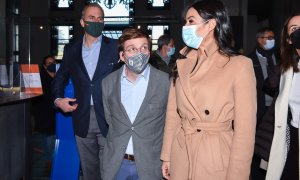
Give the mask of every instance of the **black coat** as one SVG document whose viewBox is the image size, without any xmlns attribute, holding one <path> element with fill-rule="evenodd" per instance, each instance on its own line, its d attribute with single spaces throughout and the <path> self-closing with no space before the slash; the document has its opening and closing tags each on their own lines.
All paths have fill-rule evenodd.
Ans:
<svg viewBox="0 0 300 180">
<path fill-rule="evenodd" d="M 255 143 L 255 154 L 256 154 L 266 161 L 268 161 L 272 143 L 274 133 L 275 115 L 275 104 L 278 94 L 279 90 L 280 74 L 280 66 L 275 66 L 274 70 L 270 76 L 264 81 L 263 85 L 263 89 L 265 93 L 273 97 L 273 99 L 272 103 L 263 117 L 260 124 L 259 124 L 256 132 Z"/>
<path fill-rule="evenodd" d="M 160 70 L 169 74 L 171 73 L 173 65 L 174 65 L 175 61 L 172 57 L 170 60 L 169 65 L 163 60 L 161 58 L 156 52 L 156 51 L 154 52 L 150 55 L 149 62 L 152 66 Z"/>
<path fill-rule="evenodd" d="M 253 65 L 255 73 L 257 85 L 256 87 L 257 91 L 257 128 L 260 123 L 265 113 L 265 93 L 263 89 L 264 87 L 264 82 L 265 80 L 263 74 L 262 68 L 260 64 L 259 60 L 256 53 L 256 50 L 254 50 L 248 57 L 253 60 Z M 275 54 L 276 64 L 280 63 L 279 62 L 279 56 L 276 52 Z"/>
</svg>

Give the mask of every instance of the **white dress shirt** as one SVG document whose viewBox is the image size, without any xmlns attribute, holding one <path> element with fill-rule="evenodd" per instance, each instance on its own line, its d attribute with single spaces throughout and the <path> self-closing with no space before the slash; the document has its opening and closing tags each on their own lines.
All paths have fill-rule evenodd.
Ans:
<svg viewBox="0 0 300 180">
<path fill-rule="evenodd" d="M 142 103 L 145 97 L 148 84 L 149 80 L 150 69 L 149 64 L 145 69 L 138 77 L 134 83 L 128 80 L 128 79 L 125 72 L 126 66 L 127 65 L 123 65 L 122 75 L 121 80 L 121 101 L 123 105 L 132 124 L 133 124 L 138 113 Z M 130 137 L 127 147 L 126 152 L 126 154 L 130 154 L 132 155 L 134 154 L 133 143 L 132 137 Z"/>
</svg>

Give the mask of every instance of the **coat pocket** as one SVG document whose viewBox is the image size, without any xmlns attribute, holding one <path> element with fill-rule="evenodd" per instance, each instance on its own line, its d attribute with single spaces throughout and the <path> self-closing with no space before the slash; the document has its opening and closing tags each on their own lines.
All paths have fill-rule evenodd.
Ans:
<svg viewBox="0 0 300 180">
<path fill-rule="evenodd" d="M 211 134 L 210 137 L 210 143 L 211 147 L 212 159 L 213 166 L 215 170 L 220 171 L 224 170 L 224 164 L 222 156 L 220 140 L 219 134 Z"/>
</svg>

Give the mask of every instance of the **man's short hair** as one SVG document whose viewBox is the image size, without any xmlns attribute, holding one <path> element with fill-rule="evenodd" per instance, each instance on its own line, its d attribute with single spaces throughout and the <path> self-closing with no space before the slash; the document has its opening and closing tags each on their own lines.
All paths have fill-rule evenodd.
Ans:
<svg viewBox="0 0 300 180">
<path fill-rule="evenodd" d="M 123 51 L 124 49 L 124 43 L 129 40 L 139 38 L 146 38 L 148 42 L 148 46 L 150 51 L 151 49 L 151 40 L 148 34 L 140 29 L 134 28 L 126 28 L 127 29 L 123 30 L 123 31 L 122 35 L 119 38 L 119 51 Z"/>
<path fill-rule="evenodd" d="M 42 62 L 44 66 L 45 64 L 46 66 L 46 62 L 48 58 L 51 58 L 55 60 L 54 56 L 50 55 L 48 55 L 44 57 Z"/>
<path fill-rule="evenodd" d="M 274 33 L 273 29 L 272 29 L 269 27 L 265 27 L 258 29 L 256 34 L 256 38 L 258 38 L 264 36 L 265 31 L 266 32 L 270 32 L 270 31 Z"/>
<path fill-rule="evenodd" d="M 85 15 L 86 9 L 90 7 L 95 7 L 100 9 L 104 17 L 104 11 L 101 6 L 97 3 L 90 3 L 86 5 L 85 5 L 82 11 L 82 17 L 81 18 L 83 19 Z"/>
<path fill-rule="evenodd" d="M 173 38 L 171 35 L 165 34 L 166 35 L 161 35 L 158 40 L 157 42 L 158 48 L 158 50 L 161 50 L 163 45 L 168 45 Z"/>
</svg>

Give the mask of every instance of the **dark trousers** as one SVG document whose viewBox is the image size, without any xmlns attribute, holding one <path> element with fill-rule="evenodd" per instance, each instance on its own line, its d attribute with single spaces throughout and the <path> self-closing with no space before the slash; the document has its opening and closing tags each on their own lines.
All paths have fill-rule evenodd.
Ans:
<svg viewBox="0 0 300 180">
<path fill-rule="evenodd" d="M 105 140 L 100 131 L 96 117 L 95 112 L 93 107 L 91 107 L 90 116 L 90 121 L 88 133 L 86 137 L 84 138 L 77 136 L 75 136 L 78 149 L 80 157 L 82 171 L 84 180 L 101 180 L 101 176 L 103 169 L 102 158 L 103 160 L 103 151 Z"/>
<path fill-rule="evenodd" d="M 250 176 L 250 180 L 265 180 L 266 172 L 266 170 L 260 168 L 261 159 L 262 159 L 259 155 L 255 154 L 254 153 L 252 160 Z M 267 111 L 270 106 L 264 106 L 263 112 L 265 115 Z M 258 127 L 262 121 L 263 117 L 262 119 L 257 119 L 257 124 L 256 126 Z"/>
<path fill-rule="evenodd" d="M 299 137 L 298 132 L 298 128 L 296 128 L 290 125 L 290 146 L 285 165 L 284 169 L 282 173 L 281 180 L 298 180 L 299 178 L 299 144 L 298 139 Z"/>
</svg>

